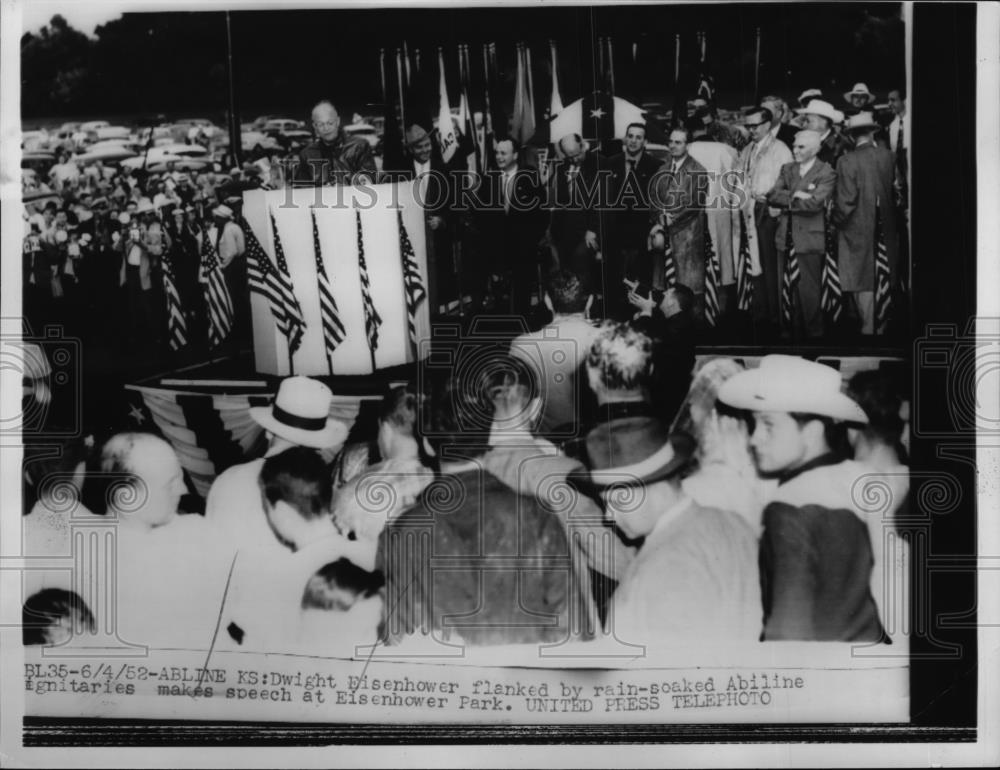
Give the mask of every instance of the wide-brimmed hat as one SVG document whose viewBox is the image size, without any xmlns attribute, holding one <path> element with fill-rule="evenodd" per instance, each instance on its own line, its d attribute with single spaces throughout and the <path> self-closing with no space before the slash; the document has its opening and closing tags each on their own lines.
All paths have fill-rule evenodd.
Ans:
<svg viewBox="0 0 1000 770">
<path fill-rule="evenodd" d="M 797 102 L 801 105 L 806 104 L 808 100 L 821 98 L 823 95 L 821 90 L 816 88 L 805 89 L 798 97 Z"/>
<path fill-rule="evenodd" d="M 231 208 L 224 204 L 222 204 L 212 209 L 212 215 L 228 219 L 233 219 L 234 214 Z"/>
<path fill-rule="evenodd" d="M 849 132 L 862 131 L 868 131 L 878 129 L 879 125 L 875 121 L 871 112 L 861 112 L 850 117 L 845 123 L 844 130 Z"/>
<path fill-rule="evenodd" d="M 270 407 L 251 407 L 249 411 L 251 418 L 271 433 L 301 446 L 324 449 L 343 443 L 349 431 L 345 425 L 329 416 L 332 399 L 331 390 L 320 381 L 304 376 L 293 376 L 282 381 L 274 401 Z"/>
<path fill-rule="evenodd" d="M 795 356 L 773 354 L 762 358 L 759 367 L 734 375 L 720 387 L 718 399 L 729 406 L 756 412 L 794 412 L 820 415 L 847 422 L 868 424 L 868 417 L 860 406 L 841 391 L 841 377 L 839 372 L 828 366 Z"/>
<path fill-rule="evenodd" d="M 695 440 L 685 433 L 671 433 L 663 422 L 652 416 L 634 416 L 610 420 L 595 427 L 585 438 L 589 471 L 572 474 L 572 483 L 598 491 L 613 486 L 631 486 L 663 480 L 671 477 L 688 465 L 695 449 Z"/>
<path fill-rule="evenodd" d="M 137 205 L 136 214 L 142 214 L 154 212 L 156 209 L 153 205 L 152 201 L 147 198 L 142 198 Z"/>
<path fill-rule="evenodd" d="M 405 141 L 407 146 L 412 146 L 419 143 L 429 136 L 428 132 L 421 126 L 417 124 L 414 124 L 407 129 L 405 135 Z"/>
<path fill-rule="evenodd" d="M 844 93 L 844 98 L 849 103 L 852 96 L 862 95 L 866 97 L 866 104 L 870 104 L 876 100 L 876 96 L 870 92 L 866 84 L 860 82 L 855 84 L 852 90 Z"/>
<path fill-rule="evenodd" d="M 796 109 L 797 114 L 813 114 L 825 117 L 835 123 L 841 123 L 844 119 L 844 113 L 836 109 L 828 102 L 818 99 L 811 99 L 806 107 Z"/>
</svg>

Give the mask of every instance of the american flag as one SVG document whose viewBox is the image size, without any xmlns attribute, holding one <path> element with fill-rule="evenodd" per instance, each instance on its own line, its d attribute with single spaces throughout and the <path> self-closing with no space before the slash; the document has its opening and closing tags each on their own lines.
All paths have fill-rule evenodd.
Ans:
<svg viewBox="0 0 1000 770">
<path fill-rule="evenodd" d="M 747 311 L 751 310 L 753 288 L 752 283 L 752 270 L 747 229 L 746 214 L 740 211 L 740 223 L 737 282 L 737 308 L 742 311 Z"/>
<path fill-rule="evenodd" d="M 716 250 L 713 245 L 708 220 L 707 214 L 703 214 L 704 230 L 704 244 L 706 276 L 705 281 L 705 317 L 709 326 L 715 327 L 719 314 L 718 292 L 721 281 L 721 265 Z"/>
<path fill-rule="evenodd" d="M 783 321 L 790 326 L 793 318 L 793 302 L 800 276 L 799 267 L 793 241 L 792 216 L 789 212 L 787 225 L 785 265 L 783 271 L 781 304 Z"/>
<path fill-rule="evenodd" d="M 382 323 L 381 318 L 374 306 L 371 294 L 371 286 L 364 253 L 363 232 L 360 211 L 356 211 L 356 222 L 358 246 L 358 262 L 365 322 L 365 328 L 370 350 L 374 361 L 374 353 L 378 346 L 379 328 Z"/>
<path fill-rule="evenodd" d="M 875 331 L 879 334 L 884 334 L 887 328 L 892 301 L 891 292 L 891 275 L 880 200 L 876 199 L 875 247 Z"/>
<path fill-rule="evenodd" d="M 324 344 L 331 375 L 333 371 L 332 355 L 336 347 L 346 338 L 346 330 L 340 318 L 338 309 L 323 262 L 315 212 L 311 212 L 314 251 L 315 255 L 321 318 L 324 335 Z"/>
<path fill-rule="evenodd" d="M 287 339 L 290 353 L 298 349 L 304 332 L 305 323 L 299 303 L 295 296 L 273 214 L 271 212 L 270 219 L 274 238 L 277 269 L 271 262 L 246 220 L 242 222 L 247 235 L 248 279 L 249 289 L 266 298 L 279 330 Z"/>
<path fill-rule="evenodd" d="M 677 268 L 673 253 L 670 236 L 669 228 L 664 218 L 663 225 L 663 234 L 665 247 L 664 258 L 664 282 L 665 288 L 671 288 L 675 286 L 677 281 Z"/>
<path fill-rule="evenodd" d="M 412 348 L 416 355 L 417 349 L 416 311 L 419 304 L 426 296 L 414 250 L 403 222 L 401 211 L 397 211 L 397 215 L 400 243 L 400 247 L 403 263 L 403 278 L 407 312 L 408 329 Z"/>
<path fill-rule="evenodd" d="M 836 235 L 829 218 L 827 216 L 825 232 L 825 252 L 821 283 L 821 307 L 833 322 L 839 320 L 842 312 L 842 295 L 837 256 Z"/>
<path fill-rule="evenodd" d="M 219 261 L 216 246 L 206 232 L 203 243 L 201 273 L 200 280 L 203 286 L 208 314 L 208 327 L 209 347 L 214 347 L 222 343 L 232 330 L 234 313 L 232 302 Z"/>
<path fill-rule="evenodd" d="M 187 341 L 186 335 L 187 331 L 186 322 L 180 300 L 179 292 L 176 287 L 171 256 L 165 251 L 161 260 L 164 290 L 167 306 L 167 326 L 169 343 L 172 350 L 177 350 L 186 345 Z"/>
</svg>

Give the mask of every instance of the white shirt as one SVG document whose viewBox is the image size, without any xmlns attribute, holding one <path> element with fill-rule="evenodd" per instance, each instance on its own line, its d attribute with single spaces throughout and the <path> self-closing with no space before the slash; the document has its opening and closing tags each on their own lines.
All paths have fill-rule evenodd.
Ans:
<svg viewBox="0 0 1000 770">
<path fill-rule="evenodd" d="M 271 554 L 284 554 L 287 550 L 276 537 L 269 524 L 264 509 L 258 479 L 265 460 L 258 459 L 229 468 L 214 480 L 207 497 L 205 519 L 214 525 L 221 539 L 228 545 L 241 550 L 260 551 Z"/>
<path fill-rule="evenodd" d="M 903 126 L 903 148 L 905 149 L 908 145 L 907 130 L 905 124 L 905 114 L 901 115 L 896 115 L 889 127 L 889 146 L 892 151 L 897 151 L 897 147 L 900 127 Z"/>
<path fill-rule="evenodd" d="M 505 212 L 509 211 L 510 207 L 511 197 L 513 193 L 513 181 L 518 170 L 517 164 L 514 164 L 511 169 L 503 171 L 502 176 L 502 185 L 501 194 Z"/>
<path fill-rule="evenodd" d="M 801 163 L 799 169 L 800 177 L 804 177 L 812 167 L 815 163 L 817 157 L 815 156 L 807 161 Z"/>
<path fill-rule="evenodd" d="M 417 184 L 418 201 L 422 204 L 426 204 L 427 190 L 429 182 L 429 175 L 431 171 L 431 167 L 430 160 L 424 163 L 420 163 L 414 160 L 414 171 Z"/>
</svg>

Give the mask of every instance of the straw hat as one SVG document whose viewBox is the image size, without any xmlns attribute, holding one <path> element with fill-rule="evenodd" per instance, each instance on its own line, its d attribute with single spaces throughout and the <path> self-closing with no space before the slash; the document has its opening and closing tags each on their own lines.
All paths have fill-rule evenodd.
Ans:
<svg viewBox="0 0 1000 770">
<path fill-rule="evenodd" d="M 270 407 L 253 407 L 249 410 L 251 418 L 268 431 L 297 445 L 320 449 L 332 447 L 344 442 L 349 431 L 345 425 L 329 416 L 332 399 L 331 391 L 320 381 L 304 376 L 293 376 L 282 381 L 274 402 Z"/>
</svg>

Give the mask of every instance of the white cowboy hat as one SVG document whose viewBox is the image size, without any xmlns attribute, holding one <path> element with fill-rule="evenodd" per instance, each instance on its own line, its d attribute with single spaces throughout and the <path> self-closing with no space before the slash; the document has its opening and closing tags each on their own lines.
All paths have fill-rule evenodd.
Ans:
<svg viewBox="0 0 1000 770">
<path fill-rule="evenodd" d="M 867 97 L 866 105 L 876 101 L 876 96 L 869 91 L 867 85 L 860 82 L 855 84 L 852 90 L 844 93 L 844 97 L 845 101 L 850 102 L 850 97 L 856 95 L 862 95 Z"/>
<path fill-rule="evenodd" d="M 861 112 L 850 117 L 845 123 L 844 130 L 849 132 L 856 131 L 878 129 L 879 125 L 874 120 L 871 112 Z"/>
<path fill-rule="evenodd" d="M 832 105 L 825 101 L 817 99 L 811 99 L 806 107 L 796 109 L 797 114 L 813 114 L 828 118 L 834 123 L 841 123 L 844 119 L 844 113 L 835 109 Z"/>
<path fill-rule="evenodd" d="M 228 219 L 232 219 L 234 215 L 232 209 L 228 206 L 223 204 L 212 209 L 212 215 Z"/>
<path fill-rule="evenodd" d="M 867 424 L 868 418 L 860 406 L 841 391 L 841 375 L 833 368 L 795 356 L 773 354 L 762 358 L 759 367 L 736 374 L 725 382 L 719 390 L 718 399 L 729 406 L 756 412 L 796 412 L 820 415 L 847 422 Z"/>
<path fill-rule="evenodd" d="M 798 97 L 797 102 L 801 105 L 809 100 L 819 98 L 823 95 L 821 90 L 816 88 L 805 89 Z"/>
<path fill-rule="evenodd" d="M 282 381 L 274 401 L 270 407 L 250 407 L 249 412 L 253 420 L 272 433 L 297 445 L 319 449 L 326 449 L 343 443 L 349 432 L 345 425 L 329 416 L 332 398 L 331 391 L 322 382 L 305 376 L 293 376 Z"/>
<path fill-rule="evenodd" d="M 151 200 L 147 198 L 142 198 L 137 205 L 136 214 L 142 214 L 156 211 L 156 209 L 153 205 Z"/>
</svg>

